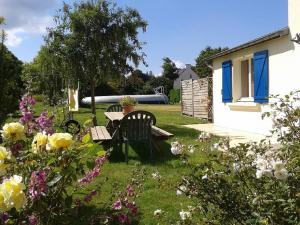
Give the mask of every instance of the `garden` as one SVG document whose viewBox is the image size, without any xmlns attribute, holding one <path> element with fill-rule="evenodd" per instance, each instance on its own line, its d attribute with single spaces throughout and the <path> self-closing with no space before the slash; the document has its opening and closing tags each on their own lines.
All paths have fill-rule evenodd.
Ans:
<svg viewBox="0 0 300 225">
<path fill-rule="evenodd" d="M 119 152 L 115 154 L 92 142 L 88 129 L 91 123 L 90 111 L 83 107 L 74 116 L 84 127 L 78 135 L 73 136 L 62 131 L 58 126 L 62 109 L 58 107 L 47 107 L 26 94 L 19 103 L 20 110 L 8 119 L 2 129 L 3 144 L 1 146 L 1 174 L 3 178 L 0 187 L 1 219 L 3 224 L 215 224 L 299 224 L 299 126 L 289 121 L 297 122 L 299 117 L 299 109 L 290 108 L 300 99 L 294 95 L 279 99 L 279 103 L 273 105 L 274 111 L 267 116 L 272 116 L 276 122 L 274 130 L 283 146 L 275 149 L 266 142 L 245 144 L 233 148 L 229 147 L 227 139 L 222 139 L 182 127 L 183 124 L 200 123 L 197 119 L 181 116 L 179 105 L 138 105 L 136 109 L 144 109 L 152 112 L 156 115 L 159 126 L 173 133 L 175 137 L 166 142 L 161 142 L 155 150 L 153 159 L 149 155 L 149 147 L 139 142 L 130 147 L 128 165 L 124 161 L 124 156 Z M 97 110 L 98 119 L 103 125 L 106 121 L 103 115 L 107 105 L 98 105 Z"/>
<path fill-rule="evenodd" d="M 300 125 L 299 90 L 284 96 L 271 96 L 270 110 L 263 115 L 272 119 L 274 125 L 272 132 L 280 144 L 273 146 L 267 139 L 260 142 L 243 144 L 233 147 L 229 145 L 229 139 L 215 136 L 181 126 L 206 122 L 182 115 L 177 91 L 171 90 L 177 71 L 172 61 L 165 57 L 162 77 L 148 76 L 135 69 L 140 63 L 145 64 L 145 54 L 141 51 L 144 43 L 139 40 L 139 31 L 145 32 L 148 24 L 135 9 L 119 7 L 108 0 L 80 2 L 73 5 L 65 4 L 54 18 L 55 25 L 48 29 L 44 44 L 33 62 L 23 64 L 4 46 L 5 32 L 1 33 L 0 70 L 0 128 L 1 132 L 0 155 L 0 224 L 30 225 L 81 224 L 159 224 L 190 225 L 194 224 L 227 225 L 300 225 Z M 107 127 L 108 121 L 104 113 L 110 105 L 106 104 L 96 104 L 94 97 L 120 90 L 125 92 L 115 94 L 147 93 L 159 85 L 163 85 L 172 97 L 172 105 L 136 104 L 135 111 L 147 111 L 156 117 L 156 126 L 174 135 L 166 140 L 156 140 L 151 153 L 149 143 L 135 142 L 129 144 L 128 164 L 123 149 L 93 141 L 91 129 L 100 126 Z M 80 91 L 78 99 L 91 95 L 91 106 L 80 105 L 78 111 L 72 113 L 73 119 L 79 122 L 81 129 L 76 132 L 68 132 L 62 124 L 65 119 L 65 110 L 74 103 L 66 101 L 68 89 L 76 90 L 79 86 Z M 208 48 L 202 52 L 204 56 L 221 51 Z M 199 63 L 209 72 L 200 56 Z M 0 16 L 0 25 L 5 21 Z"/>
</svg>

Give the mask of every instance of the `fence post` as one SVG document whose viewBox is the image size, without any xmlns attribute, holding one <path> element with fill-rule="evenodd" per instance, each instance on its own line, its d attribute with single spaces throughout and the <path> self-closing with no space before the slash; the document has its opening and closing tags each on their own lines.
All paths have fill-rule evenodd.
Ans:
<svg viewBox="0 0 300 225">
<path fill-rule="evenodd" d="M 191 80 L 192 86 L 191 84 L 192 92 L 192 115 L 194 118 L 194 89 L 193 82 L 194 84 L 193 80 L 194 79 Z"/>
</svg>

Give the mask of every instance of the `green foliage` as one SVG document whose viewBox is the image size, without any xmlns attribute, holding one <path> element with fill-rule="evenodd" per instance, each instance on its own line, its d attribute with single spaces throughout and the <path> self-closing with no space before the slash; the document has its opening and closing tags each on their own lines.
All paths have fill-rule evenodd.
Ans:
<svg viewBox="0 0 300 225">
<path fill-rule="evenodd" d="M 62 89 L 67 87 L 64 83 L 64 70 L 60 64 L 57 58 L 51 51 L 47 45 L 46 46 L 42 46 L 38 54 L 31 63 L 27 63 L 23 65 L 22 80 L 26 86 L 26 90 L 31 94 L 41 94 L 45 96 L 49 105 L 57 105 L 59 101 L 65 97 Z"/>
<path fill-rule="evenodd" d="M 16 110 L 18 105 L 18 101 L 20 97 L 23 86 L 20 78 L 22 69 L 22 62 L 15 57 L 6 47 L 3 43 L 0 43 L 0 100 L 0 104 L 1 108 L 0 113 L 0 125 L 4 121 L 8 113 L 12 113 Z"/>
<path fill-rule="evenodd" d="M 113 77 L 118 77 L 127 73 L 132 70 L 132 65 L 137 66 L 141 61 L 144 62 L 144 54 L 141 52 L 142 44 L 138 39 L 138 34 L 139 30 L 145 31 L 147 24 L 136 10 L 129 8 L 123 9 L 113 4 L 106 0 L 102 1 L 99 0 L 95 1 L 82 1 L 71 6 L 66 3 L 56 18 L 56 27 L 50 29 L 47 38 L 47 43 L 56 55 L 60 62 L 64 66 L 68 80 L 71 85 L 75 85 L 73 81 L 77 82 L 79 80 L 82 86 L 89 87 L 92 99 L 92 114 L 95 115 L 95 87 L 101 83 L 106 82 Z M 95 124 L 98 122 L 94 119 Z"/>
<path fill-rule="evenodd" d="M 173 104 L 181 102 L 180 101 L 180 90 L 178 89 L 172 89 L 171 91 L 170 89 L 169 96 L 169 102 Z"/>
<path fill-rule="evenodd" d="M 132 106 L 136 105 L 136 100 L 133 98 L 129 96 L 126 96 L 122 98 L 119 103 L 120 103 L 121 106 Z"/>
<path fill-rule="evenodd" d="M 219 47 L 220 48 L 212 48 L 209 46 L 200 52 L 199 56 L 195 59 L 196 63 L 195 70 L 196 72 L 199 76 L 199 78 L 203 78 L 209 76 L 211 76 L 212 72 L 210 68 L 207 66 L 205 61 L 204 60 L 208 57 L 218 53 L 224 51 L 228 49 L 227 47 L 223 48 Z"/>
<path fill-rule="evenodd" d="M 274 122 L 274 127 L 273 134 L 277 136 L 280 145 L 273 146 L 267 141 L 263 141 L 259 143 L 241 144 L 235 147 L 229 147 L 229 140 L 222 140 L 217 144 L 213 146 L 210 150 L 206 150 L 207 160 L 197 166 L 191 174 L 183 179 L 180 185 L 185 187 L 185 194 L 190 198 L 197 202 L 197 213 L 201 215 L 203 224 L 243 224 L 248 225 L 275 224 L 298 225 L 300 220 L 299 208 L 300 172 L 300 157 L 299 150 L 300 146 L 299 137 L 300 133 L 299 122 L 299 90 L 283 97 L 273 96 L 275 101 L 271 105 L 273 111 L 265 113 L 265 116 L 270 116 Z"/>
<path fill-rule="evenodd" d="M 162 70 L 163 68 L 162 76 L 167 78 L 173 81 L 178 78 L 179 74 L 178 73 L 178 69 L 175 64 L 170 58 L 166 57 L 162 59 L 164 60 L 163 61 Z"/>
</svg>

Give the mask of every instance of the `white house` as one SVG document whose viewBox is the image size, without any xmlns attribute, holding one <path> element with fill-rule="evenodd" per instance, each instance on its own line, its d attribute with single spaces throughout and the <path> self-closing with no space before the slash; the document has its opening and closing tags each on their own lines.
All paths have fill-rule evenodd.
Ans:
<svg viewBox="0 0 300 225">
<path fill-rule="evenodd" d="M 181 81 L 185 80 L 194 79 L 199 79 L 198 75 L 192 70 L 192 66 L 190 64 L 186 64 L 186 67 L 182 69 L 179 69 L 179 74 L 178 72 L 179 77 L 178 78 L 174 80 L 173 87 L 175 89 L 180 89 L 181 87 Z"/>
<path fill-rule="evenodd" d="M 288 20 L 288 27 L 282 29 L 258 38 L 247 43 L 222 52 L 211 57 L 207 58 L 207 62 L 211 67 L 213 71 L 213 121 L 216 126 L 263 134 L 268 134 L 272 126 L 272 121 L 269 119 L 262 120 L 262 113 L 270 110 L 269 103 L 273 99 L 268 99 L 268 96 L 274 94 L 286 94 L 293 90 L 300 89 L 300 40 L 297 41 L 297 37 L 300 33 L 300 0 L 288 0 L 289 17 Z"/>
</svg>

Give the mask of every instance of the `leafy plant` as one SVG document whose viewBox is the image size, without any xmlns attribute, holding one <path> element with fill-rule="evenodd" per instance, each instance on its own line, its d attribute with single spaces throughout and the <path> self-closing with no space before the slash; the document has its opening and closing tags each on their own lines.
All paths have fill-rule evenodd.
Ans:
<svg viewBox="0 0 300 225">
<path fill-rule="evenodd" d="M 240 144 L 239 146 L 231 147 L 223 141 L 213 145 L 211 149 L 206 150 L 207 160 L 197 166 L 191 174 L 183 179 L 179 186 L 187 196 L 195 201 L 197 206 L 196 210 L 202 217 L 202 224 L 252 224 L 280 224 L 295 225 L 299 224 L 300 218 L 299 210 L 300 206 L 300 156 L 299 152 L 300 144 L 299 137 L 300 133 L 299 124 L 299 90 L 283 97 L 273 96 L 276 100 L 271 106 L 273 111 L 265 113 L 265 116 L 270 116 L 274 122 L 274 127 L 273 134 L 278 136 L 279 145 L 271 145 L 266 139 L 259 143 Z"/>
<path fill-rule="evenodd" d="M 124 97 L 119 101 L 120 105 L 124 107 L 125 106 L 135 106 L 136 104 L 136 100 L 133 98 L 129 96 L 126 96 Z"/>
</svg>

